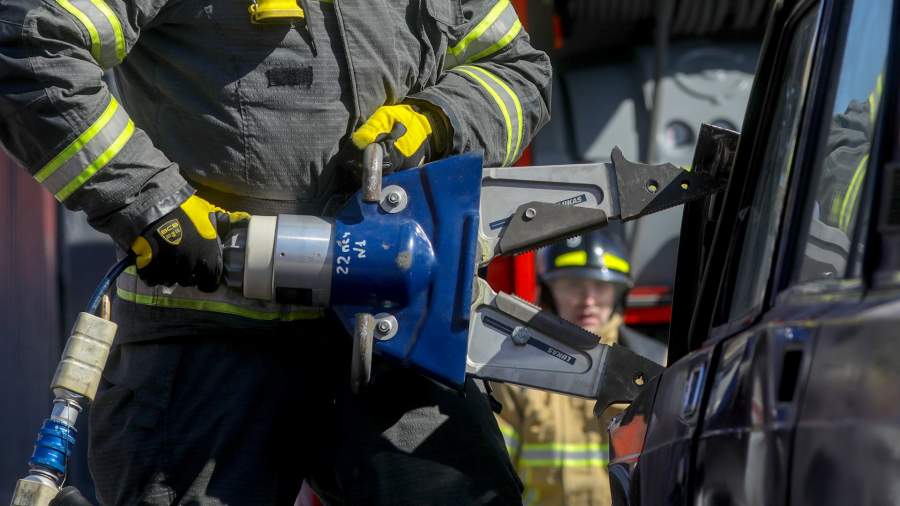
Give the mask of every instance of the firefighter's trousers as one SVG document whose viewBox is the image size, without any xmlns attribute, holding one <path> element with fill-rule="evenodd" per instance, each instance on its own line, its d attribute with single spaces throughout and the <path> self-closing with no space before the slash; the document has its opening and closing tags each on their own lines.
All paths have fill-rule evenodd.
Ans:
<svg viewBox="0 0 900 506">
<path fill-rule="evenodd" d="M 329 504 L 454 505 L 479 504 L 521 504 L 521 485 L 511 464 L 482 386 L 468 380 L 464 394 L 444 387 L 409 370 L 377 364 L 374 381 L 362 395 L 353 395 L 349 388 L 349 339 L 331 318 L 284 325 L 278 332 L 257 333 L 224 328 L 218 333 L 126 343 L 115 347 L 104 375 L 106 381 L 90 412 L 90 468 L 102 504 L 217 504 L 248 505 L 291 504 L 306 478 Z"/>
</svg>

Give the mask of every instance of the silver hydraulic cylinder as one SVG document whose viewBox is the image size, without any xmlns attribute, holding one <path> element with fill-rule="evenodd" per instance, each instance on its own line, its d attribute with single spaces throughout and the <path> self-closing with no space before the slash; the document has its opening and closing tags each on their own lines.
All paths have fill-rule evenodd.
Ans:
<svg viewBox="0 0 900 506">
<path fill-rule="evenodd" d="M 295 215 L 253 216 L 246 230 L 238 230 L 227 237 L 224 245 L 225 281 L 230 287 L 239 288 L 245 297 L 259 300 L 285 302 L 315 307 L 326 307 L 330 303 L 334 228 L 334 222 L 317 216 Z"/>
</svg>

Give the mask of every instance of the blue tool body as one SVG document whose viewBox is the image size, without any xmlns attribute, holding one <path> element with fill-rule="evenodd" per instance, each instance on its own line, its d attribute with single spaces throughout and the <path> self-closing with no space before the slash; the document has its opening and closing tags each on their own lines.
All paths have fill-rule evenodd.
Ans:
<svg viewBox="0 0 900 506">
<path fill-rule="evenodd" d="M 331 304 L 347 330 L 353 333 L 356 313 L 389 313 L 397 319 L 398 331 L 390 340 L 375 340 L 375 351 L 455 385 L 464 384 L 472 290 L 475 276 L 482 170 L 482 158 L 475 155 L 461 155 L 385 176 L 382 184 L 401 186 L 408 196 L 408 206 L 395 214 L 388 213 L 377 203 L 364 202 L 359 191 L 336 216 L 332 271 Z"/>
</svg>

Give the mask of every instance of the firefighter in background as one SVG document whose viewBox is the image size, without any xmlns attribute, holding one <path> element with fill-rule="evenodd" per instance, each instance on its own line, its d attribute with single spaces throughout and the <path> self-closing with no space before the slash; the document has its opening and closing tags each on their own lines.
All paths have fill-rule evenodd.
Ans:
<svg viewBox="0 0 900 506">
<path fill-rule="evenodd" d="M 611 502 L 607 472 L 608 434 L 606 429 L 609 419 L 622 409 L 614 407 L 608 409 L 599 421 L 592 411 L 596 401 L 505 384 L 495 386 L 494 394 L 503 406 L 498 420 L 513 462 L 525 485 L 524 504 L 606 506 Z M 622 312 L 625 297 L 632 284 L 628 252 L 621 238 L 611 230 L 606 229 L 579 237 L 574 237 L 541 250 L 538 257 L 539 301 L 543 307 L 597 335 L 602 344 L 627 346 L 636 352 L 659 363 L 664 363 L 666 350 L 663 345 L 624 326 Z"/>
</svg>

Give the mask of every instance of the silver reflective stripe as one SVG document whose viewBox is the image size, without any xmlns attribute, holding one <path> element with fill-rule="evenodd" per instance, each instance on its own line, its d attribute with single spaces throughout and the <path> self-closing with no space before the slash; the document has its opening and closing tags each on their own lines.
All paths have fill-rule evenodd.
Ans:
<svg viewBox="0 0 900 506">
<path fill-rule="evenodd" d="M 503 166 L 508 166 L 515 162 L 522 146 L 523 130 L 523 113 L 520 100 L 513 90 L 496 75 L 477 65 L 466 65 L 452 68 L 450 72 L 458 73 L 464 75 L 485 89 L 497 106 L 504 121 L 506 142 L 500 144 L 505 146 L 505 154 L 503 158 Z"/>
<path fill-rule="evenodd" d="M 107 69 L 121 62 L 125 56 L 125 41 L 121 24 L 117 16 L 103 0 L 55 0 L 59 5 L 79 21 L 88 32 L 91 43 L 90 51 L 95 60 L 102 68 Z"/>
<path fill-rule="evenodd" d="M 130 139 L 134 131 L 134 125 L 127 113 L 114 98 L 110 96 L 110 102 L 98 118 L 70 144 L 45 165 L 35 174 L 35 178 L 47 188 L 59 201 L 63 201 L 115 157 Z"/>
<path fill-rule="evenodd" d="M 139 304 L 177 309 L 185 309 L 232 315 L 255 320 L 280 321 L 304 320 L 321 318 L 324 314 L 322 309 L 291 305 L 271 303 L 246 298 L 238 291 L 223 286 L 213 293 L 202 292 L 194 288 L 177 286 L 169 287 L 157 286 L 151 288 L 137 277 L 135 268 L 131 266 L 117 279 L 117 295 L 120 299 Z"/>
<path fill-rule="evenodd" d="M 508 0 L 500 0 L 494 6 L 476 26 L 471 30 L 456 44 L 448 49 L 446 61 L 448 68 L 477 61 L 493 54 L 507 46 L 522 30 L 521 23 L 514 8 Z"/>
</svg>

